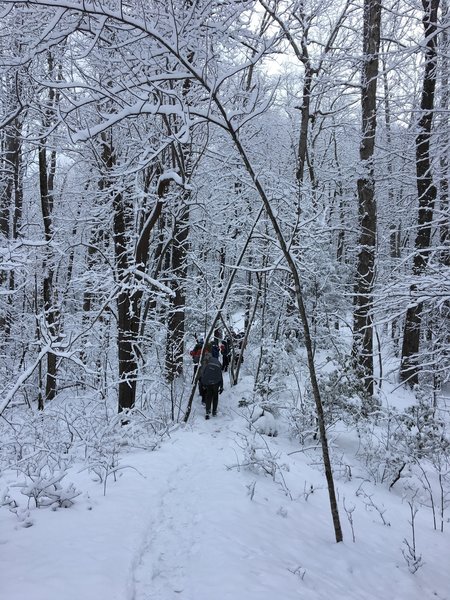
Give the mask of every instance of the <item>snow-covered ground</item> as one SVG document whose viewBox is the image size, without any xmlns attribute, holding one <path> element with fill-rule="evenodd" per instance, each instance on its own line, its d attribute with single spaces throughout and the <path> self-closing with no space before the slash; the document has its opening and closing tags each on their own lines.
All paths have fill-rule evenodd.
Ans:
<svg viewBox="0 0 450 600">
<path fill-rule="evenodd" d="M 156 451 L 131 451 L 117 481 L 108 480 L 106 490 L 86 472 L 72 468 L 70 478 L 83 493 L 70 508 L 31 510 L 29 519 L 20 520 L 5 507 L 0 512 L 1 597 L 10 600 L 235 600 L 326 600 L 417 600 L 450 599 L 450 535 L 433 530 L 429 510 L 421 509 L 416 516 L 416 542 L 423 564 L 415 574 L 411 574 L 401 551 L 411 536 L 409 509 L 400 494 L 356 477 L 336 477 L 344 539 L 342 544 L 335 544 L 319 450 L 300 452 L 298 444 L 281 433 L 277 438 L 250 433 L 244 409 L 237 408 L 237 401 L 251 384 L 245 378 L 239 386 L 222 394 L 219 417 L 205 422 L 198 397 L 190 424 L 175 428 Z M 351 436 L 344 431 L 334 442 L 349 450 L 341 462 L 357 474 Z M 260 468 L 246 464 L 251 456 L 263 460 L 270 475 Z M 13 473 L 5 474 L 1 483 L 14 484 Z M 353 532 L 343 507 L 344 503 L 353 519 Z"/>
<path fill-rule="evenodd" d="M 300 446 L 281 432 L 277 438 L 251 433 L 245 410 L 237 407 L 238 400 L 252 384 L 247 378 L 237 387 L 222 393 L 219 417 L 205 422 L 198 396 L 189 424 L 175 428 L 156 451 L 130 451 L 116 481 L 108 480 L 106 490 L 85 471 L 72 467 L 68 477 L 83 493 L 70 508 L 54 510 L 43 508 L 29 511 L 32 525 L 28 527 L 4 506 L 0 511 L 0 542 L 1 598 L 7 600 L 274 600 L 407 600 L 450 599 L 450 534 L 433 530 L 429 509 L 423 508 L 416 515 L 416 542 L 423 564 L 415 574 L 410 573 L 403 555 L 405 538 L 411 542 L 410 510 L 400 491 L 374 485 L 358 476 L 359 469 L 352 447 L 355 439 L 343 429 L 335 434 L 333 454 L 339 448 L 342 471 L 335 474 L 345 542 L 335 544 L 324 478 L 320 468 L 319 450 L 300 451 Z M 13 472 L 3 474 L 1 485 L 15 483 Z M 353 520 L 353 531 L 343 505 Z M 268 475 L 254 463 L 264 464 Z"/>
</svg>

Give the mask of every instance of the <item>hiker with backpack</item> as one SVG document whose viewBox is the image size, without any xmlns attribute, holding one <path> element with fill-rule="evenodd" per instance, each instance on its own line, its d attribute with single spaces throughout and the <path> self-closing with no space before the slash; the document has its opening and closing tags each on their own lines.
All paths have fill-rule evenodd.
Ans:
<svg viewBox="0 0 450 600">
<path fill-rule="evenodd" d="M 209 419 L 211 414 L 211 407 L 212 409 L 212 416 L 217 416 L 218 400 L 218 396 L 223 392 L 223 383 L 222 368 L 219 360 L 211 355 L 210 353 L 206 353 L 202 362 L 199 381 L 205 393 L 204 398 L 206 406 L 206 410 L 205 419 Z"/>
</svg>

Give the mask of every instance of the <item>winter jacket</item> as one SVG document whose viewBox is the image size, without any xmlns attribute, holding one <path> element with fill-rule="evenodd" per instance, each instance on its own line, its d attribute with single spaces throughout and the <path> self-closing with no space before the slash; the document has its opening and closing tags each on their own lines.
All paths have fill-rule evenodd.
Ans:
<svg viewBox="0 0 450 600">
<path fill-rule="evenodd" d="M 201 374 L 200 378 L 203 386 L 218 384 L 220 389 L 224 388 L 223 387 L 223 383 L 222 368 L 220 363 L 218 359 L 212 356 L 205 365 L 201 367 Z"/>
<path fill-rule="evenodd" d="M 228 338 L 227 338 L 223 340 L 220 346 L 220 351 L 223 356 L 229 356 L 231 347 L 231 340 Z"/>
<path fill-rule="evenodd" d="M 201 355 L 202 347 L 203 346 L 201 343 L 197 343 L 193 350 L 189 352 L 193 360 L 194 364 L 198 364 Z"/>
</svg>

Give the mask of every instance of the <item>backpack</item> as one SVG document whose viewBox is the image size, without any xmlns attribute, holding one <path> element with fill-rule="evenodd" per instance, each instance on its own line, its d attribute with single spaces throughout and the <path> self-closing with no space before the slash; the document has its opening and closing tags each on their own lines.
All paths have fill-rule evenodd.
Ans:
<svg viewBox="0 0 450 600">
<path fill-rule="evenodd" d="M 219 361 L 212 358 L 204 367 L 202 373 L 201 378 L 201 382 L 204 386 L 216 384 L 222 384 L 223 380 L 222 375 L 222 369 Z"/>
</svg>

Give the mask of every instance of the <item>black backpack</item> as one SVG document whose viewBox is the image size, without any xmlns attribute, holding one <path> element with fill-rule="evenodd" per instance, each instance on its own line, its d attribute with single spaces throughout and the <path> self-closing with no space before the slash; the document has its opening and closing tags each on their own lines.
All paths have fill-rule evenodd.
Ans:
<svg viewBox="0 0 450 600">
<path fill-rule="evenodd" d="M 221 383 L 222 379 L 222 371 L 220 363 L 210 360 L 204 367 L 201 379 L 203 385 L 211 385 Z"/>
</svg>

